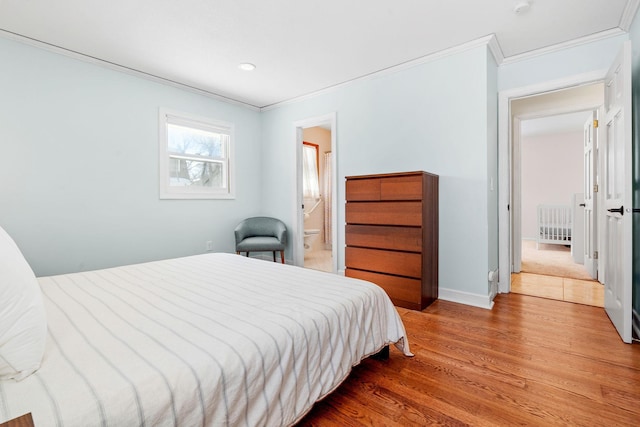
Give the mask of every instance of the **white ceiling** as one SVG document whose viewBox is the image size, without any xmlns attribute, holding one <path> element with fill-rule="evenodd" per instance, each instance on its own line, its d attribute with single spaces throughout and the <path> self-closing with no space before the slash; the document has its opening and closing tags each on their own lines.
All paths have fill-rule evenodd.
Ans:
<svg viewBox="0 0 640 427">
<path fill-rule="evenodd" d="M 117 66 L 257 107 L 263 107 L 312 93 L 456 46 L 495 34 L 502 55 L 509 60 L 536 50 L 584 38 L 603 37 L 627 31 L 640 0 L 530 0 L 530 11 L 519 15 L 514 14 L 515 0 L 224 0 L 0 0 L 0 35 L 59 50 L 63 49 L 72 55 Z M 253 62 L 258 68 L 252 72 L 240 71 L 237 65 L 242 62 Z"/>
</svg>

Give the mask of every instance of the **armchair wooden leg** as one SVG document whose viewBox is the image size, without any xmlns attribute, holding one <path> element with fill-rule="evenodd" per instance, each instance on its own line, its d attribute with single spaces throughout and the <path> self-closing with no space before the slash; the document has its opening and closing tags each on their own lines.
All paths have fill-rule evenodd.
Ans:
<svg viewBox="0 0 640 427">
<path fill-rule="evenodd" d="M 280 251 L 281 255 L 281 261 L 283 265 L 285 262 L 284 255 L 284 251 Z"/>
<path fill-rule="evenodd" d="M 276 251 L 272 251 L 273 255 L 273 262 L 276 262 Z"/>
<path fill-rule="evenodd" d="M 249 257 L 249 251 L 246 252 L 246 257 Z"/>
</svg>

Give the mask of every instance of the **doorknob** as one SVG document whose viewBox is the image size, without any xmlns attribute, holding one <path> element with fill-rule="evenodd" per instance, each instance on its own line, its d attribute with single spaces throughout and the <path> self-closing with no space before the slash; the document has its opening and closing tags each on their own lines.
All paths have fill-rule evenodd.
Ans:
<svg viewBox="0 0 640 427">
<path fill-rule="evenodd" d="M 584 203 L 580 203 L 579 205 L 580 207 L 584 207 L 587 205 Z"/>
<path fill-rule="evenodd" d="M 616 213 L 620 213 L 622 216 L 624 213 L 623 206 L 620 206 L 622 207 L 615 209 L 617 208 L 608 209 L 608 212 Z"/>
</svg>

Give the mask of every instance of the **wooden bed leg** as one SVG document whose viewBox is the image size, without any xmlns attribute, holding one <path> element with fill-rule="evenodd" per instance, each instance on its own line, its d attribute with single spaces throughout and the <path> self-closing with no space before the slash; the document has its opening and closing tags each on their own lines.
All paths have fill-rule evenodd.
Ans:
<svg viewBox="0 0 640 427">
<path fill-rule="evenodd" d="M 388 360 L 389 356 L 389 346 L 387 345 L 381 350 L 377 353 L 374 354 L 370 356 L 372 359 L 379 360 Z"/>
</svg>

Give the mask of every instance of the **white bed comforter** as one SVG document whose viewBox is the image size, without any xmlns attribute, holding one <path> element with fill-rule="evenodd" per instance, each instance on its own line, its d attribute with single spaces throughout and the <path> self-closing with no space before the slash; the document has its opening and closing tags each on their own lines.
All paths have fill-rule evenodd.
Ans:
<svg viewBox="0 0 640 427">
<path fill-rule="evenodd" d="M 395 309 L 382 289 L 370 283 L 336 275 L 227 254 L 208 254 L 196 256 L 95 271 L 39 278 L 46 305 L 49 331 L 43 365 L 36 373 L 20 382 L 0 381 L 0 423 L 31 411 L 36 426 L 270 426 L 291 425 L 301 418 L 316 402 L 336 388 L 362 359 L 392 342 L 406 354 L 410 355 L 403 325 Z"/>
</svg>

